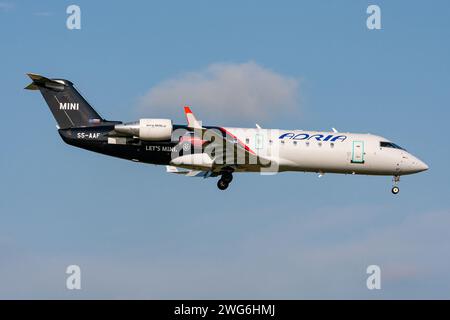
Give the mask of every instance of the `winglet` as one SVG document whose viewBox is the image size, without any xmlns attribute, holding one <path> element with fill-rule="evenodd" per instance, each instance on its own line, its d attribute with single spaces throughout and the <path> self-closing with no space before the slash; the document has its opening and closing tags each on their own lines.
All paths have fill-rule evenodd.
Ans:
<svg viewBox="0 0 450 320">
<path fill-rule="evenodd" d="M 184 105 L 184 109 L 185 113 L 192 113 L 191 108 L 190 110 L 190 106 L 186 105 L 185 107 Z"/>
<path fill-rule="evenodd" d="M 196 118 L 192 112 L 189 106 L 185 105 L 187 106 L 184 106 L 184 109 L 188 124 L 188 127 L 196 129 L 201 128 L 202 128 L 201 124 Z"/>
</svg>

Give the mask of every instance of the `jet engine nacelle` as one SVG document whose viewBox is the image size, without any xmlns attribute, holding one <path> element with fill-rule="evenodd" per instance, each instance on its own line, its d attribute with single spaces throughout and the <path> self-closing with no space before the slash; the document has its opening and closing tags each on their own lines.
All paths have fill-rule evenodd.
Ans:
<svg viewBox="0 0 450 320">
<path fill-rule="evenodd" d="M 149 141 L 156 141 L 167 140 L 171 139 L 173 129 L 173 125 L 171 119 L 140 119 L 139 121 L 131 123 L 124 124 L 120 124 L 115 126 L 115 131 L 124 134 L 135 136 L 142 140 Z"/>
<path fill-rule="evenodd" d="M 140 119 L 139 124 L 139 138 L 142 140 L 156 141 L 163 140 L 167 140 L 171 138 L 173 127 L 172 121 L 169 119 Z"/>
</svg>

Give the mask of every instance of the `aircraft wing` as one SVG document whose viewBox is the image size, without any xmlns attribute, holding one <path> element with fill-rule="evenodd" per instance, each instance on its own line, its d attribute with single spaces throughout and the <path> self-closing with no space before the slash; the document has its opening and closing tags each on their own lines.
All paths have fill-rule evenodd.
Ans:
<svg viewBox="0 0 450 320">
<path fill-rule="evenodd" d="M 259 155 L 243 142 L 230 132 L 221 127 L 207 130 L 206 137 L 214 139 L 206 139 L 210 141 L 207 145 L 207 148 L 215 148 L 215 153 L 214 166 L 216 170 L 220 168 L 228 167 L 244 170 L 250 166 L 269 164 L 268 161 Z"/>
<path fill-rule="evenodd" d="M 174 166 L 166 166 L 166 172 L 168 173 L 179 174 L 184 175 L 190 177 L 201 177 L 205 178 L 214 177 L 218 175 L 210 171 L 194 170 L 187 170 Z"/>
<path fill-rule="evenodd" d="M 201 122 L 197 120 L 190 108 L 186 105 L 185 111 L 188 122 L 188 128 L 192 130 L 199 141 L 203 141 L 202 148 L 203 154 L 197 154 L 179 157 L 172 160 L 172 165 L 195 170 L 209 170 L 216 173 L 225 170 L 235 171 L 236 170 L 243 171 L 250 170 L 250 167 L 259 166 L 263 167 L 270 166 L 270 160 L 259 155 L 232 133 L 221 127 L 213 127 L 205 128 L 201 126 Z M 197 165 L 202 162 L 204 167 Z"/>
</svg>

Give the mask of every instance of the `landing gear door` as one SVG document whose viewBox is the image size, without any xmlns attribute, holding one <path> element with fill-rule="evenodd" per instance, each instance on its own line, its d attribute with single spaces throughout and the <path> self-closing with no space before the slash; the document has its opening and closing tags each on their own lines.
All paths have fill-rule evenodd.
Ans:
<svg viewBox="0 0 450 320">
<path fill-rule="evenodd" d="M 362 141 L 353 141 L 352 150 L 352 156 L 351 163 L 360 163 L 360 164 L 364 163 L 364 142 Z"/>
</svg>

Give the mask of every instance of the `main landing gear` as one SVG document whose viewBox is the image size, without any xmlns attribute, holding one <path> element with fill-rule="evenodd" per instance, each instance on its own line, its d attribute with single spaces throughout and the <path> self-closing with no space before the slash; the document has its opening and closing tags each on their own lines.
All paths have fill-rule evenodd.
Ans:
<svg viewBox="0 0 450 320">
<path fill-rule="evenodd" d="M 224 190 L 228 188 L 229 184 L 233 180 L 233 176 L 232 173 L 228 172 L 224 172 L 221 177 L 218 181 L 217 185 L 220 190 Z"/>
<path fill-rule="evenodd" d="M 397 194 L 398 194 L 400 190 L 398 186 L 397 185 L 400 180 L 400 176 L 394 176 L 393 180 L 394 184 L 394 185 L 391 190 L 392 193 L 396 195 Z"/>
</svg>

